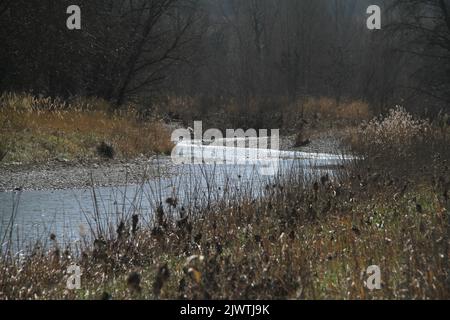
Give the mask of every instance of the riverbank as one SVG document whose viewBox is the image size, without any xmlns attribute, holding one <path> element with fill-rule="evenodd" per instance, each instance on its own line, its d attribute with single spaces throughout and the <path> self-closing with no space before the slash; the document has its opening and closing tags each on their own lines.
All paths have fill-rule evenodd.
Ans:
<svg viewBox="0 0 450 320">
<path fill-rule="evenodd" d="M 52 190 L 61 189 L 84 188 L 92 186 L 119 186 L 125 184 L 138 184 L 142 182 L 143 176 L 154 177 L 170 174 L 172 164 L 170 156 L 158 155 L 146 157 L 142 155 L 131 160 L 119 159 L 108 160 L 100 158 L 95 158 L 83 160 L 71 160 L 64 159 L 41 162 L 27 163 L 12 162 L 8 163 L 0 163 L 0 192 L 19 190 Z M 295 136 L 288 136 L 280 137 L 280 149 L 288 151 L 298 150 L 310 153 L 331 153 L 343 150 L 341 141 L 337 139 L 335 134 L 325 133 L 314 136 L 308 145 L 300 148 L 295 146 Z"/>
<path fill-rule="evenodd" d="M 4 164 L 0 165 L 0 192 L 19 190 L 45 190 L 68 189 L 85 188 L 93 186 L 120 186 L 126 184 L 137 184 L 141 183 L 143 178 L 148 177 L 156 177 L 169 174 L 171 165 L 170 158 L 163 156 L 154 156 L 149 158 L 141 157 L 130 161 L 122 160 L 74 162 L 66 161 L 50 161 L 45 163 L 29 164 Z"/>
<path fill-rule="evenodd" d="M 139 183 L 143 172 L 149 170 L 152 175 L 158 166 L 153 163 L 155 158 L 163 159 L 172 152 L 173 144 L 170 140 L 171 131 L 185 126 L 182 122 L 178 123 L 170 119 L 163 121 L 156 114 L 151 117 L 143 117 L 132 105 L 118 110 L 105 101 L 100 99 L 75 97 L 67 101 L 56 99 L 36 97 L 28 94 L 11 94 L 5 93 L 0 96 L 0 191 L 83 188 L 91 185 L 93 180 L 96 186 L 109 186 L 127 183 Z M 313 128 L 287 130 L 280 139 L 280 150 L 298 150 L 311 153 L 340 153 L 346 149 L 342 141 L 342 128 L 329 129 L 320 124 L 319 118 L 312 116 L 314 109 L 324 114 L 330 113 L 330 103 L 325 99 L 317 101 L 311 100 L 305 108 Z M 355 108 L 353 105 L 346 105 L 344 115 Z M 285 122 L 289 127 L 296 128 L 297 122 Z M 364 110 L 364 105 L 358 104 L 359 108 Z M 294 109 L 289 112 L 296 113 Z"/>
<path fill-rule="evenodd" d="M 74 98 L 68 101 L 48 98 L 39 98 L 25 94 L 1 94 L 0 99 L 0 163 L 28 165 L 61 162 L 73 163 L 94 162 L 99 159 L 108 160 L 126 160 L 138 158 L 143 156 L 148 157 L 158 154 L 169 154 L 174 145 L 170 140 L 170 132 L 164 122 L 156 118 L 144 118 L 133 105 L 116 109 L 104 100 L 91 98 Z"/>
</svg>

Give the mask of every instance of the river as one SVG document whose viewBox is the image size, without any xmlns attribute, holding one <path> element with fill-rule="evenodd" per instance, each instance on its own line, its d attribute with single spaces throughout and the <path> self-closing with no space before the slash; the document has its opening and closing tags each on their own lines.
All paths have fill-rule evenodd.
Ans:
<svg viewBox="0 0 450 320">
<path fill-rule="evenodd" d="M 90 234 L 90 228 L 99 225 L 105 228 L 113 228 L 118 222 L 139 213 L 141 223 L 152 223 L 153 213 L 161 203 L 171 213 L 173 207 L 166 203 L 168 199 L 177 200 L 177 209 L 182 207 L 187 211 L 193 211 L 197 207 L 220 200 L 235 199 L 239 197 L 257 197 L 264 194 L 265 187 L 284 176 L 301 172 L 305 179 L 317 177 L 326 173 L 333 174 L 334 169 L 352 158 L 333 154 L 270 150 L 262 154 L 263 161 L 256 161 L 255 153 L 261 150 L 206 146 L 200 142 L 178 143 L 177 154 L 182 156 L 176 159 L 170 175 L 156 178 L 151 178 L 140 184 L 120 185 L 112 187 L 81 188 L 77 189 L 4 192 L 0 193 L 0 238 L 4 250 L 9 243 L 13 242 L 13 247 L 25 250 L 38 241 L 45 247 L 50 241 L 49 234 L 54 234 L 59 243 L 75 244 Z M 161 161 L 161 166 L 171 163 L 173 159 L 168 157 Z M 234 157 L 232 163 L 222 161 L 230 158 L 230 151 Z M 301 171 L 292 169 L 301 167 Z"/>
</svg>

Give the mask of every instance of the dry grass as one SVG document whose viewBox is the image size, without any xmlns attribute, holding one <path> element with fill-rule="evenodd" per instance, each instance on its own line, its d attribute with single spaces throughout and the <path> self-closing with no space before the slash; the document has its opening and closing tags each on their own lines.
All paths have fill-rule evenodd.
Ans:
<svg viewBox="0 0 450 320">
<path fill-rule="evenodd" d="M 180 121 L 187 125 L 191 125 L 194 120 L 202 120 L 205 127 L 210 128 L 218 128 L 223 130 L 231 128 L 253 128 L 257 129 L 268 128 L 282 128 L 283 126 L 281 115 L 281 110 L 284 104 L 284 99 L 254 97 L 246 99 L 215 97 L 201 96 L 203 97 L 177 96 L 168 96 L 166 99 L 155 107 L 159 114 L 165 114 L 166 119 Z"/>
<path fill-rule="evenodd" d="M 104 100 L 87 99 L 83 100 L 79 98 L 71 103 L 48 99 L 42 99 L 27 95 L 5 94 L 0 98 L 0 137 L 8 152 L 4 160 L 24 162 L 44 161 L 56 158 L 79 159 L 96 158 L 95 148 L 103 141 L 110 143 L 116 148 L 119 156 L 125 158 L 132 158 L 141 154 L 158 153 L 168 153 L 171 149 L 170 135 L 161 122 L 155 120 L 147 122 L 139 121 L 135 110 L 131 108 L 120 112 L 111 112 L 108 104 Z"/>
<path fill-rule="evenodd" d="M 358 128 L 353 137 L 353 144 L 370 147 L 373 146 L 377 148 L 393 148 L 397 152 L 403 153 L 407 147 L 417 142 L 417 139 L 421 138 L 425 139 L 433 134 L 431 126 L 428 121 L 419 119 L 414 119 L 412 115 L 407 112 L 404 108 L 398 106 L 394 109 L 391 109 L 388 115 L 384 117 L 372 119 L 370 122 L 364 123 Z"/>
<path fill-rule="evenodd" d="M 314 98 L 310 97 L 302 101 L 297 102 L 298 107 L 303 110 L 304 113 L 307 118 L 312 118 L 342 120 L 357 122 L 371 118 L 371 112 L 368 104 L 362 101 L 356 100 L 343 101 L 339 105 L 336 100 L 331 98 L 326 97 Z"/>
<path fill-rule="evenodd" d="M 50 250 L 37 249 L 20 260 L 5 255 L 0 263 L 0 299 L 98 299 L 106 296 L 116 299 L 450 299 L 449 266 L 449 175 L 448 168 L 435 177 L 433 185 L 426 179 L 405 191 L 403 180 L 392 180 L 388 174 L 363 171 L 356 169 L 337 178 L 323 177 L 316 183 L 304 185 L 301 171 L 292 172 L 284 181 L 267 187 L 265 196 L 258 200 L 246 200 L 219 202 L 207 208 L 185 213 L 185 219 L 177 220 L 160 211 L 154 225 L 149 227 L 132 221 L 125 221 L 116 234 L 99 236 L 95 242 L 78 252 L 66 249 L 54 239 Z M 66 290 L 66 268 L 74 262 L 82 268 L 82 290 Z M 369 265 L 379 265 L 382 273 L 382 290 L 369 291 L 363 282 L 369 277 L 364 273 Z M 177 206 L 174 213 L 183 211 Z M 141 218 L 143 212 L 135 212 Z"/>
<path fill-rule="evenodd" d="M 422 176 L 428 174 L 428 171 L 435 171 L 439 162 L 446 161 L 450 158 L 450 150 L 448 147 L 450 139 L 450 127 L 447 125 L 438 125 L 439 121 L 433 124 L 427 120 L 421 119 L 417 119 L 400 107 L 390 110 L 386 116 L 382 116 L 375 118 L 368 122 L 363 122 L 359 127 L 348 129 L 347 141 L 354 151 L 365 158 L 375 170 L 378 167 L 400 175 L 406 175 L 412 177 Z"/>
<path fill-rule="evenodd" d="M 368 104 L 359 100 L 344 100 L 338 105 L 336 99 L 324 97 L 317 98 L 311 97 L 305 98 L 296 100 L 296 102 L 288 104 L 284 107 L 283 116 L 283 125 L 287 134 L 295 136 L 295 147 L 301 147 L 307 145 L 310 141 L 319 140 L 325 136 L 333 137 L 336 141 L 340 141 L 346 136 L 347 132 L 352 130 L 362 122 L 371 119 L 371 111 Z"/>
<path fill-rule="evenodd" d="M 289 134 L 304 130 L 304 120 L 316 128 L 344 127 L 357 124 L 364 120 L 368 120 L 373 116 L 368 104 L 359 100 L 344 100 L 338 106 L 336 99 L 324 97 L 317 98 L 313 97 L 303 97 L 292 103 L 287 97 L 266 98 L 262 97 L 252 97 L 247 99 L 195 97 L 178 97 L 170 96 L 155 107 L 160 114 L 166 114 L 167 119 L 175 119 L 190 125 L 195 120 L 202 119 L 206 127 L 224 128 L 278 128 Z"/>
</svg>

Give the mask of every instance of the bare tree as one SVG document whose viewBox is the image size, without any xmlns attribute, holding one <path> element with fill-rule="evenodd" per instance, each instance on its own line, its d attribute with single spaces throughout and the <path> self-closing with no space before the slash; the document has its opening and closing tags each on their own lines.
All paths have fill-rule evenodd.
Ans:
<svg viewBox="0 0 450 320">
<path fill-rule="evenodd" d="M 1 0 L 0 3 L 0 16 L 8 10 L 9 6 L 12 2 L 12 0 Z"/>
<path fill-rule="evenodd" d="M 446 0 L 394 0 L 392 3 L 392 8 L 397 10 L 399 17 L 398 21 L 393 22 L 389 27 L 392 32 L 402 34 L 406 40 L 398 50 L 408 53 L 414 60 L 416 67 L 412 69 L 412 75 L 417 82 L 407 86 L 419 95 L 425 95 L 443 103 L 442 105 L 448 107 L 450 100 L 450 1 Z"/>
<path fill-rule="evenodd" d="M 117 76 L 117 85 L 114 90 L 114 94 L 117 105 L 121 105 L 127 96 L 136 94 L 155 85 L 166 78 L 166 71 L 177 62 L 188 60 L 188 46 L 196 37 L 191 32 L 197 17 L 195 9 L 195 2 L 180 0 L 158 0 L 146 1 L 136 0 L 129 2 L 128 6 L 124 7 L 122 14 L 129 24 L 128 36 L 125 40 L 126 48 L 118 58 L 119 70 Z M 180 8 L 184 9 L 184 17 L 179 12 Z"/>
</svg>

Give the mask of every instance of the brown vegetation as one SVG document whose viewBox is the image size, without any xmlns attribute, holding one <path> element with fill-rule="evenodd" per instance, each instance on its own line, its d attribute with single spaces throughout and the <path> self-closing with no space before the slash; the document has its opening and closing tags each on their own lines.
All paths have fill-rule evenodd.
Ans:
<svg viewBox="0 0 450 320">
<path fill-rule="evenodd" d="M 92 159 L 97 157 L 97 150 L 103 141 L 111 144 L 120 158 L 132 158 L 142 154 L 147 155 L 155 153 L 169 153 L 172 147 L 169 131 L 165 128 L 164 124 L 156 119 L 140 120 L 136 111 L 131 106 L 123 110 L 117 111 L 111 111 L 109 104 L 103 100 L 78 98 L 71 102 L 67 102 L 48 98 L 39 98 L 24 94 L 3 94 L 0 99 L 0 139 L 2 143 L 2 148 L 7 152 L 4 161 L 33 162 L 52 160 L 56 158 L 72 160 L 81 159 Z"/>
</svg>

